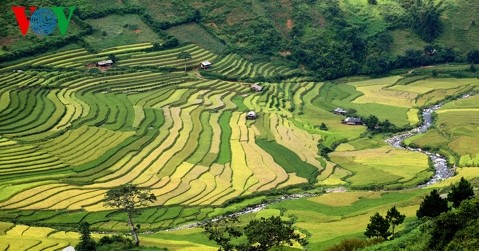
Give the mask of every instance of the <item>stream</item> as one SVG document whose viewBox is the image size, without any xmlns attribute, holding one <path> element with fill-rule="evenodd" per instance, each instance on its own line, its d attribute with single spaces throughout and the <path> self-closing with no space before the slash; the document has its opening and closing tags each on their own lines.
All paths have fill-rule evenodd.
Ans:
<svg viewBox="0 0 479 251">
<path fill-rule="evenodd" d="M 422 125 L 409 131 L 398 134 L 387 139 L 386 142 L 392 146 L 398 148 L 416 152 L 420 152 L 427 155 L 433 164 L 435 172 L 434 176 L 430 180 L 424 184 L 417 186 L 420 187 L 426 187 L 430 185 L 434 184 L 440 181 L 454 176 L 454 170 L 449 168 L 446 157 L 439 154 L 423 150 L 419 148 L 404 147 L 400 145 L 404 140 L 418 134 L 426 133 L 432 125 L 433 120 L 432 115 L 435 111 L 441 108 L 446 102 L 439 102 L 441 103 L 425 108 L 422 113 L 423 123 Z M 469 92 L 453 100 L 465 99 L 475 94 L 476 93 Z"/>
</svg>

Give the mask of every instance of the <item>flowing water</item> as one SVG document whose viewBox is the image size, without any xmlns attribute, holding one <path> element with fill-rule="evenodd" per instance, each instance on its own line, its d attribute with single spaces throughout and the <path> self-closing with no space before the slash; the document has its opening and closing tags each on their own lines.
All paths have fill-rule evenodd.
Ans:
<svg viewBox="0 0 479 251">
<path fill-rule="evenodd" d="M 426 154 L 432 162 L 435 170 L 434 176 L 426 183 L 419 187 L 423 187 L 431 185 L 439 181 L 452 177 L 455 171 L 448 166 L 446 157 L 439 154 L 423 150 L 419 148 L 404 147 L 401 145 L 404 140 L 418 134 L 426 133 L 432 125 L 433 121 L 432 114 L 443 106 L 444 102 L 439 103 L 424 109 L 422 115 L 423 120 L 423 124 L 416 128 L 406 132 L 404 132 L 387 139 L 386 142 L 392 146 L 398 148 L 405 149 L 411 151 L 420 152 Z M 462 99 L 467 98 L 473 95 L 475 93 L 468 93 L 459 97 L 458 99 Z"/>
</svg>

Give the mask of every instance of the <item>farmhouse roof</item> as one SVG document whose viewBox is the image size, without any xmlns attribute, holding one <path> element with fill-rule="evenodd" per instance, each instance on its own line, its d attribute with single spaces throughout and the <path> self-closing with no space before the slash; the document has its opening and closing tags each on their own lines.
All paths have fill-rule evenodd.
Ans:
<svg viewBox="0 0 479 251">
<path fill-rule="evenodd" d="M 98 65 L 113 64 L 113 60 L 105 60 L 97 62 Z"/>
<path fill-rule="evenodd" d="M 361 118 L 353 117 L 348 117 L 343 121 L 347 123 L 349 122 L 352 123 L 359 123 L 361 122 Z"/>
<path fill-rule="evenodd" d="M 247 114 L 248 117 L 256 117 L 256 112 L 252 111 L 249 111 Z"/>
<path fill-rule="evenodd" d="M 204 66 L 208 66 L 212 65 L 211 62 L 207 61 L 203 61 L 201 64 Z"/>
<path fill-rule="evenodd" d="M 263 87 L 255 83 L 256 84 L 252 84 L 251 87 L 253 89 L 257 91 L 261 91 Z"/>
<path fill-rule="evenodd" d="M 347 111 L 341 108 L 336 108 L 334 111 L 334 112 L 339 113 L 346 113 Z"/>
</svg>

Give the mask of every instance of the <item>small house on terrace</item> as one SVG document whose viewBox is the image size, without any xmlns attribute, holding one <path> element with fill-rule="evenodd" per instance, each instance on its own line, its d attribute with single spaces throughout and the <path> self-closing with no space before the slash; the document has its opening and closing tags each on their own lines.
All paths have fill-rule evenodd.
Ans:
<svg viewBox="0 0 479 251">
<path fill-rule="evenodd" d="M 99 67 L 103 67 L 112 66 L 114 64 L 113 60 L 102 60 L 104 61 L 100 61 L 96 63 L 96 66 Z"/>
<path fill-rule="evenodd" d="M 211 68 L 212 64 L 211 62 L 207 61 L 203 61 L 202 63 L 201 61 L 200 68 L 203 69 L 207 69 Z"/>
<path fill-rule="evenodd" d="M 257 92 L 261 92 L 263 88 L 263 87 L 255 83 L 256 84 L 252 84 L 251 86 L 251 90 Z"/>
<path fill-rule="evenodd" d="M 335 114 L 342 115 L 346 115 L 347 111 L 343 109 L 339 108 L 336 108 L 333 112 Z"/>
<path fill-rule="evenodd" d="M 353 117 L 348 117 L 342 121 L 343 124 L 352 125 L 361 125 L 363 124 L 361 118 Z"/>
<path fill-rule="evenodd" d="M 258 117 L 257 116 L 256 112 L 252 111 L 249 111 L 246 116 L 246 119 L 249 120 L 254 120 Z"/>
</svg>

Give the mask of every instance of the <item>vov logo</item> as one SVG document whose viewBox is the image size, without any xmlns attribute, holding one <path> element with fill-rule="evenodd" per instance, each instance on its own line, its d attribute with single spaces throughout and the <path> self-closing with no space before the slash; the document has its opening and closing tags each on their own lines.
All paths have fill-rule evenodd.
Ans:
<svg viewBox="0 0 479 251">
<path fill-rule="evenodd" d="M 42 7 L 38 8 L 34 6 L 29 7 L 30 13 L 30 18 L 27 17 L 26 11 L 26 7 L 22 6 L 12 6 L 12 9 L 15 15 L 21 32 L 23 36 L 26 36 L 29 26 L 35 34 L 42 36 L 47 36 L 53 33 L 58 25 L 59 31 L 61 35 L 66 35 L 67 30 L 69 26 L 71 18 L 76 6 L 68 7 Z M 65 9 L 69 10 L 68 11 L 68 18 L 65 14 Z"/>
</svg>

